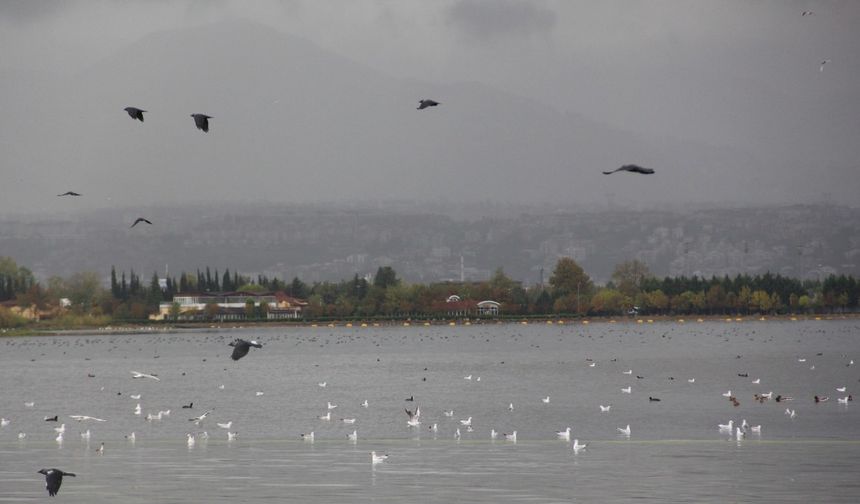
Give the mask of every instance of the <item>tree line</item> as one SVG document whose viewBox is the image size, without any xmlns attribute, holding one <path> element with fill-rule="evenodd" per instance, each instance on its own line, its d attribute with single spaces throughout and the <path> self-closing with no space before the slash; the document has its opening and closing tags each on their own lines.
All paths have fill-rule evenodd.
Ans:
<svg viewBox="0 0 860 504">
<path fill-rule="evenodd" d="M 356 274 L 349 280 L 308 284 L 296 277 L 290 282 L 261 275 L 251 277 L 226 269 L 223 273 L 209 267 L 161 279 L 156 272 L 145 282 L 137 272 L 111 269 L 109 285 L 106 289 L 97 273 L 88 272 L 78 273 L 66 278 L 52 276 L 44 284 L 35 280 L 33 273 L 8 258 L 0 258 L 0 302 L 46 309 L 57 306 L 60 298 L 68 299 L 68 310 L 76 314 L 118 320 L 143 320 L 158 311 L 160 303 L 171 301 L 176 295 L 236 291 L 253 293 L 278 292 L 307 301 L 304 318 L 346 317 L 447 317 L 461 309 L 445 301 L 453 294 L 472 305 L 483 299 L 500 302 L 502 316 L 561 316 L 683 315 L 773 314 L 848 311 L 857 310 L 860 284 L 853 276 L 832 275 L 822 280 L 801 280 L 770 273 L 704 278 L 693 276 L 656 278 L 644 263 L 634 260 L 618 264 L 606 285 L 596 285 L 580 265 L 570 258 L 563 257 L 558 260 L 547 285 L 525 286 L 507 276 L 499 267 L 488 280 L 469 282 L 405 283 L 391 267 L 380 267 L 370 280 Z M 0 326 L 11 317 L 7 308 L 0 307 Z"/>
</svg>

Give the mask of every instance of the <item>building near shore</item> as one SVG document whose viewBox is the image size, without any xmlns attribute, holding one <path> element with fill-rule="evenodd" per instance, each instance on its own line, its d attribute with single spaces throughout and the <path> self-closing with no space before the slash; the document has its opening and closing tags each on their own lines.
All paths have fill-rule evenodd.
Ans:
<svg viewBox="0 0 860 504">
<path fill-rule="evenodd" d="M 172 301 L 160 303 L 158 313 L 150 316 L 152 320 L 198 321 L 203 320 L 234 321 L 252 319 L 285 320 L 294 320 L 302 318 L 304 308 L 308 302 L 286 295 L 282 292 L 270 293 L 236 291 L 231 292 L 184 294 L 174 296 Z"/>
</svg>

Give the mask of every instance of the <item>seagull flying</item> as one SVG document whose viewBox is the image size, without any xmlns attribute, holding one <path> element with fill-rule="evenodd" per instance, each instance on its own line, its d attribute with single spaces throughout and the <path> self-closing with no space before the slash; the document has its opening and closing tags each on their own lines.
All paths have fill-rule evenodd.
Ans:
<svg viewBox="0 0 860 504">
<path fill-rule="evenodd" d="M 237 361 L 249 353 L 250 347 L 262 348 L 261 344 L 254 340 L 248 341 L 241 339 L 237 339 L 228 345 L 230 346 L 235 347 L 231 355 L 232 360 Z"/>
<path fill-rule="evenodd" d="M 210 409 L 201 415 L 200 416 L 188 419 L 190 421 L 194 422 L 196 426 L 197 425 L 201 425 L 199 424 L 214 410 Z"/>
<path fill-rule="evenodd" d="M 633 164 L 627 164 L 620 167 L 614 170 L 601 172 L 605 175 L 609 175 L 621 171 L 625 171 L 633 173 L 646 174 L 653 174 L 655 173 L 654 169 L 643 167 Z"/>
<path fill-rule="evenodd" d="M 138 217 L 130 227 L 131 228 L 135 227 L 138 224 L 142 222 L 147 224 L 152 225 L 152 222 L 145 218 L 139 217 Z"/>
<path fill-rule="evenodd" d="M 81 194 L 73 191 L 67 191 L 66 193 L 56 195 L 59 197 L 68 196 L 81 196 Z"/>
<path fill-rule="evenodd" d="M 820 64 L 820 72 L 823 72 L 825 65 L 831 61 L 830 59 L 824 59 L 826 60 L 822 60 Z M 804 360 L 805 362 L 805 359 Z"/>
<path fill-rule="evenodd" d="M 599 405 L 600 407 L 600 411 L 603 412 L 609 412 L 611 407 L 611 405 L 603 406 L 605 405 Z"/>
<path fill-rule="evenodd" d="M 75 473 L 67 473 L 58 469 L 42 469 L 37 473 L 45 475 L 46 484 L 46 488 L 50 496 L 55 496 L 58 492 L 64 476 L 76 477 Z"/>
<path fill-rule="evenodd" d="M 151 374 L 147 374 L 136 371 L 131 371 L 129 372 L 133 374 L 133 379 L 142 378 L 149 378 L 158 381 L 161 379 L 156 376 L 158 375 Z"/>
<path fill-rule="evenodd" d="M 98 422 L 106 422 L 106 420 L 90 416 L 84 415 L 69 415 L 69 417 L 79 422 L 86 420 L 92 420 Z"/>
<path fill-rule="evenodd" d="M 435 101 L 431 99 L 422 99 L 419 101 L 419 105 L 417 109 L 418 110 L 422 110 L 429 107 L 434 107 L 440 105 L 440 103 Z"/>
<path fill-rule="evenodd" d="M 204 132 L 209 132 L 209 125 L 208 120 L 213 117 L 204 114 L 196 113 L 191 115 L 192 118 L 193 116 L 196 127 Z"/>
<path fill-rule="evenodd" d="M 148 111 L 133 107 L 127 107 L 123 110 L 125 110 L 131 118 L 144 122 L 144 118 L 143 113 Z"/>
</svg>

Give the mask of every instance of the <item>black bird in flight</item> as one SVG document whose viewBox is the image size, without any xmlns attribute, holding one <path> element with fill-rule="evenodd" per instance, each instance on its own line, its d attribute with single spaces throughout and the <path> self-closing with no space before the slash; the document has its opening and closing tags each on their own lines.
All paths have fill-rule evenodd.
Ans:
<svg viewBox="0 0 860 504">
<path fill-rule="evenodd" d="M 207 132 L 209 131 L 209 126 L 208 119 L 213 117 L 203 114 L 196 113 L 190 115 L 193 117 L 197 129 Z"/>
<path fill-rule="evenodd" d="M 144 118 L 143 113 L 147 111 L 134 107 L 127 107 L 124 109 L 132 119 L 136 119 L 144 123 Z"/>
<path fill-rule="evenodd" d="M 58 492 L 64 476 L 76 477 L 75 473 L 67 473 L 54 468 L 52 469 L 42 469 L 37 473 L 45 475 L 46 483 L 46 488 L 50 496 L 55 496 Z"/>
<path fill-rule="evenodd" d="M 45 421 L 57 422 L 58 420 L 58 415 L 56 415 L 52 417 L 45 417 L 44 420 Z"/>
<path fill-rule="evenodd" d="M 249 341 L 241 339 L 237 339 L 229 344 L 229 346 L 235 347 L 231 355 L 232 360 L 237 361 L 248 354 L 251 347 L 262 348 L 262 345 L 255 340 Z"/>
<path fill-rule="evenodd" d="M 434 107 L 439 105 L 440 103 L 435 101 L 431 99 L 423 99 L 419 101 L 419 105 L 416 110 L 421 110 L 430 107 Z"/>
<path fill-rule="evenodd" d="M 608 175 L 621 171 L 625 171 L 634 173 L 647 174 L 653 174 L 656 172 L 652 169 L 643 167 L 633 164 L 627 164 L 629 165 L 624 165 L 614 170 L 610 171 L 605 171 L 601 173 Z"/>
<path fill-rule="evenodd" d="M 66 193 L 56 195 L 59 197 L 68 196 L 81 196 L 81 194 L 73 191 L 67 191 Z"/>
<path fill-rule="evenodd" d="M 130 227 L 131 228 L 135 227 L 138 224 L 142 222 L 152 225 L 152 222 L 147 219 L 140 217 L 138 217 Z"/>
</svg>

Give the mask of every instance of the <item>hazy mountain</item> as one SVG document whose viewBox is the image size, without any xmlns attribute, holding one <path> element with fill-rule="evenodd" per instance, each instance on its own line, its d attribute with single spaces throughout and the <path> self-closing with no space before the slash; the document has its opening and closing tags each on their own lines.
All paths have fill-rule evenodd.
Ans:
<svg viewBox="0 0 860 504">
<path fill-rule="evenodd" d="M 325 51 L 306 41 L 251 22 L 233 21 L 185 30 L 154 33 L 78 74 L 58 76 L 48 83 L 41 75 L 2 75 L 0 103 L 6 117 L 22 118 L 0 137 L 4 158 L 0 206 L 5 212 L 57 211 L 61 209 L 229 201 L 309 202 L 313 201 L 446 198 L 457 201 L 605 203 L 609 198 L 628 204 L 674 201 L 772 202 L 791 201 L 794 187 L 814 188 L 821 174 L 773 184 L 781 168 L 760 153 L 740 152 L 693 142 L 625 132 L 478 84 L 441 85 L 395 79 Z M 604 177 L 600 172 L 631 161 L 658 169 L 656 175 L 647 177 L 624 173 Z M 189 114 L 197 112 L 213 115 L 208 135 L 196 130 Z M 130 104 L 147 110 L 145 123 L 133 122 L 122 109 Z M 417 100 L 429 96 L 443 103 L 438 108 L 416 111 Z M 61 200 L 53 196 L 70 188 L 84 194 L 79 200 Z"/>
<path fill-rule="evenodd" d="M 0 256 L 10 256 L 43 279 L 53 274 L 68 275 L 82 271 L 96 271 L 106 279 L 112 266 L 149 275 L 154 271 L 193 271 L 206 266 L 286 279 L 298 276 L 307 281 L 349 279 L 355 274 L 372 275 L 379 266 L 392 266 L 403 279 L 423 282 L 463 278 L 474 280 L 486 279 L 500 266 L 511 277 L 529 284 L 538 282 L 543 267 L 546 281 L 560 256 L 574 257 L 595 280 L 607 281 L 617 263 L 636 258 L 646 263 L 656 275 L 715 275 L 771 272 L 817 279 L 832 273 L 860 275 L 860 210 L 833 206 L 792 206 L 764 208 L 632 211 L 627 210 L 585 211 L 496 206 L 491 214 L 467 219 L 456 217 L 465 213 L 461 205 L 451 204 L 447 207 L 382 203 L 377 205 L 244 205 L 228 204 L 148 208 L 107 209 L 77 213 L 71 217 L 0 218 Z M 127 223 L 144 212 L 155 224 L 129 229 Z"/>
</svg>

